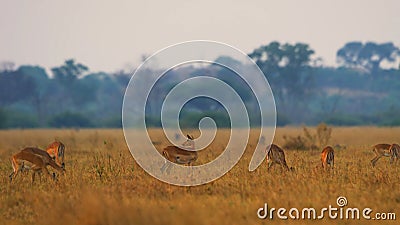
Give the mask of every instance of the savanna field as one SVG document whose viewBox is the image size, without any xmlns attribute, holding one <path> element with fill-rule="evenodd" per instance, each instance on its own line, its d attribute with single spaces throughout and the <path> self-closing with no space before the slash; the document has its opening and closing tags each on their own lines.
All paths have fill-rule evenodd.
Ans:
<svg viewBox="0 0 400 225">
<path fill-rule="evenodd" d="M 400 143 L 400 128 L 356 127 L 334 127 L 328 145 L 341 145 L 335 149 L 335 165 L 334 172 L 323 172 L 320 167 L 320 150 L 285 150 L 287 164 L 296 170 L 286 172 L 276 165 L 268 172 L 266 162 L 253 172 L 247 171 L 256 141 L 257 132 L 253 131 L 245 154 L 236 166 L 224 176 L 211 183 L 193 187 L 178 187 L 161 182 L 147 174 L 134 160 L 125 142 L 122 130 L 118 129 L 46 130 L 0 130 L 0 224 L 82 224 L 86 225 L 109 224 L 283 224 L 291 223 L 304 224 L 320 223 L 325 224 L 356 224 L 377 221 L 355 220 L 330 220 L 327 216 L 322 220 L 280 220 L 275 216 L 273 220 L 260 220 L 257 216 L 257 210 L 266 203 L 271 207 L 297 208 L 312 207 L 318 210 L 329 205 L 337 208 L 336 199 L 340 196 L 345 196 L 348 201 L 348 207 L 373 208 L 372 217 L 375 212 L 395 212 L 397 221 L 380 221 L 380 224 L 398 224 L 400 219 L 400 162 L 395 165 L 389 165 L 389 157 L 382 157 L 374 169 L 369 162 L 374 157 L 371 146 L 380 143 Z M 10 184 L 8 175 L 12 172 L 10 160 L 11 155 L 24 147 L 35 146 L 43 149 L 55 139 L 63 142 L 66 147 L 65 153 L 66 173 L 55 182 L 43 176 L 41 183 L 38 178 L 32 186 L 31 182 L 31 174 L 21 174 Z M 196 166 L 214 159 L 223 149 L 229 134 L 227 130 L 218 131 L 216 140 L 206 149 L 200 152 Z M 277 128 L 274 143 L 283 146 L 285 141 L 283 137 L 302 135 L 303 129 L 299 127 Z M 169 145 L 161 130 L 154 129 L 149 131 L 151 138 L 159 150 Z M 187 131 L 195 136 L 199 135 L 198 131 Z"/>
</svg>

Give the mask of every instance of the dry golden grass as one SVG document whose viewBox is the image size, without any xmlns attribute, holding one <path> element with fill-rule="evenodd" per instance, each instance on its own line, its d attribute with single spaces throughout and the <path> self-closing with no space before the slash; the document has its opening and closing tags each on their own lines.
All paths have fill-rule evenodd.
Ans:
<svg viewBox="0 0 400 225">
<path fill-rule="evenodd" d="M 336 197 L 346 196 L 351 207 L 367 207 L 384 212 L 394 212 L 400 217 L 400 162 L 396 166 L 388 164 L 388 158 L 380 159 L 375 168 L 371 168 L 370 161 L 373 157 L 371 146 L 378 143 L 400 143 L 400 128 L 354 127 L 356 128 L 333 128 L 332 138 L 329 144 L 333 145 L 337 144 L 346 145 L 347 149 L 335 151 L 335 173 L 324 173 L 315 166 L 320 165 L 320 151 L 286 151 L 287 163 L 295 168 L 295 172 L 282 172 L 278 166 L 267 173 L 265 161 L 255 172 L 248 172 L 248 166 L 252 154 L 250 148 L 255 146 L 254 132 L 244 156 L 234 168 L 223 177 L 211 183 L 195 187 L 177 187 L 160 182 L 146 173 L 136 164 L 127 147 L 121 130 L 20 130 L 0 131 L 0 224 L 184 224 L 257 224 L 266 223 L 283 224 L 289 222 L 301 223 L 357 224 L 362 221 L 354 220 L 287 221 L 278 219 L 263 221 L 257 218 L 256 211 L 266 203 L 272 207 L 298 208 L 307 207 L 321 208 L 330 205 L 336 206 Z M 13 153 L 26 146 L 37 146 L 43 148 L 55 139 L 62 141 L 66 146 L 66 175 L 60 177 L 57 183 L 45 179 L 32 185 L 30 181 L 30 175 L 24 174 L 10 184 L 8 176 L 12 170 L 9 158 Z M 227 131 L 218 132 L 218 141 L 199 154 L 199 163 L 207 162 L 221 152 L 227 140 Z M 300 135 L 303 128 L 278 128 L 274 142 L 283 146 L 283 135 Z M 168 144 L 160 130 L 150 130 L 150 135 L 160 149 Z M 387 224 L 396 224 L 396 221 L 386 221 Z"/>
</svg>

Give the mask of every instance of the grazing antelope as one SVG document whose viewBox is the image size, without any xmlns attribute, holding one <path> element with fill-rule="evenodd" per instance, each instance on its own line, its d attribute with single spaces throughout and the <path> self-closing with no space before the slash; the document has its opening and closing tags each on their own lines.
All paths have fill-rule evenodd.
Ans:
<svg viewBox="0 0 400 225">
<path fill-rule="evenodd" d="M 325 169 L 329 168 L 328 167 L 329 164 L 333 170 L 334 166 L 334 149 L 330 146 L 328 146 L 324 148 L 321 153 L 322 168 Z"/>
<path fill-rule="evenodd" d="M 373 147 L 373 151 L 375 155 L 375 156 L 371 161 L 373 167 L 374 167 L 379 159 L 384 156 L 386 157 L 390 157 L 390 163 L 392 163 L 395 157 L 396 159 L 396 163 L 399 158 L 400 152 L 400 146 L 397 144 L 391 144 L 393 145 L 387 144 L 378 144 L 374 146 Z"/>
<path fill-rule="evenodd" d="M 171 162 L 174 163 L 182 165 L 186 165 L 190 166 L 197 160 L 198 156 L 197 152 L 195 151 L 189 151 L 195 149 L 195 145 L 193 136 L 187 135 L 187 140 L 182 144 L 182 148 L 175 146 L 169 146 L 163 149 L 162 154 L 166 159 L 164 164 L 161 169 L 162 172 L 166 171 L 168 174 L 172 165 Z"/>
<path fill-rule="evenodd" d="M 54 159 L 57 164 L 63 168 L 65 168 L 64 158 L 64 154 L 65 148 L 64 144 L 58 141 L 55 141 L 49 145 L 48 146 L 46 150 L 46 152 Z"/>
<path fill-rule="evenodd" d="M 266 155 L 268 166 L 268 170 L 275 164 L 279 164 L 287 170 L 289 170 L 289 166 L 288 168 L 285 158 L 285 155 L 283 150 L 278 146 L 274 144 L 269 145 L 266 150 L 267 152 L 267 157 Z M 291 170 L 293 170 L 292 166 L 290 169 Z"/>
<path fill-rule="evenodd" d="M 11 157 L 11 161 L 13 169 L 13 172 L 9 176 L 11 181 L 16 178 L 19 172 L 25 169 L 26 166 L 29 169 L 33 170 L 32 179 L 32 183 L 34 182 L 36 173 L 40 173 L 43 169 L 50 178 L 51 176 L 47 169 L 47 165 L 49 165 L 57 170 L 61 172 L 65 172 L 65 169 L 56 164 L 49 154 L 45 151 L 37 148 L 32 147 L 28 147 L 23 149 L 19 152 L 15 154 Z"/>
<path fill-rule="evenodd" d="M 58 141 L 54 141 L 53 143 L 49 144 L 45 151 L 41 150 L 41 148 L 39 152 L 36 148 L 35 153 L 36 154 L 38 154 L 42 156 L 43 157 L 48 157 L 48 155 L 56 162 L 59 167 L 64 168 L 65 168 L 64 158 L 64 154 L 65 148 L 64 144 Z M 20 169 L 25 170 L 29 170 L 29 167 L 24 167 L 24 166 Z"/>
</svg>

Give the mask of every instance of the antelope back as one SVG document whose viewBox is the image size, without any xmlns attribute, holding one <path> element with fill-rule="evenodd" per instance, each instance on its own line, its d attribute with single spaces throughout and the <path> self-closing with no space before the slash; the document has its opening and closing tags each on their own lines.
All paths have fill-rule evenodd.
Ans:
<svg viewBox="0 0 400 225">
<path fill-rule="evenodd" d="M 180 164 L 184 164 L 197 160 L 197 158 L 198 156 L 196 151 L 189 151 L 182 149 L 179 148 L 175 146 L 169 146 L 163 149 L 163 156 L 170 161 L 176 163 Z"/>
<path fill-rule="evenodd" d="M 45 151 L 41 149 L 32 147 L 28 147 L 23 149 L 22 148 L 21 152 L 25 152 L 29 154 L 32 154 L 37 155 L 43 158 L 44 162 L 48 163 L 51 159 L 50 153 L 49 155 L 48 152 Z"/>
<path fill-rule="evenodd" d="M 44 167 L 46 164 L 45 158 L 32 152 L 30 148 L 26 148 L 13 155 L 13 161 L 17 162 L 20 161 L 26 161 L 31 163 L 39 167 Z"/>
<path fill-rule="evenodd" d="M 285 155 L 283 150 L 278 146 L 274 144 L 272 144 L 269 147 L 268 151 L 267 149 L 267 161 L 272 161 L 276 163 L 286 165 Z"/>
<path fill-rule="evenodd" d="M 378 144 L 373 146 L 373 151 L 377 154 L 381 155 L 385 153 L 386 152 L 388 152 L 391 146 L 390 144 Z"/>
<path fill-rule="evenodd" d="M 195 144 L 193 136 L 187 135 L 188 139 L 182 144 L 182 147 L 189 150 L 194 150 L 195 148 Z"/>
<path fill-rule="evenodd" d="M 324 148 L 321 153 L 321 159 L 323 163 L 331 164 L 331 163 L 334 159 L 334 149 L 330 146 L 328 146 Z"/>
</svg>

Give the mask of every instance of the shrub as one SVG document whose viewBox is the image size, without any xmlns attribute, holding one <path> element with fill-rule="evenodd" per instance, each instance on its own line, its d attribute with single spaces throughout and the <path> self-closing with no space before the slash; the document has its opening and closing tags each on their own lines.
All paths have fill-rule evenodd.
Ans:
<svg viewBox="0 0 400 225">
<path fill-rule="evenodd" d="M 287 135 L 283 136 L 285 143 L 282 148 L 289 149 L 306 150 L 308 148 L 307 144 L 307 140 L 303 137 L 299 135 L 297 137 L 285 136 Z"/>
<path fill-rule="evenodd" d="M 186 128 L 195 128 L 199 126 L 199 123 L 202 118 L 209 117 L 213 119 L 216 124 L 217 127 L 222 128 L 227 128 L 231 127 L 230 119 L 228 114 L 224 112 L 217 111 L 215 112 L 192 112 L 182 113 L 180 116 L 180 120 L 179 122 L 181 127 Z"/>
<path fill-rule="evenodd" d="M 122 126 L 122 120 L 121 116 L 117 115 L 119 116 L 114 116 L 107 118 L 103 120 L 102 121 L 100 125 L 102 126 L 100 127 L 115 128 L 121 128 Z"/>
<path fill-rule="evenodd" d="M 29 113 L 26 113 L 13 110 L 0 110 L 0 128 L 34 128 L 39 126 L 37 119 L 35 116 Z"/>
<path fill-rule="evenodd" d="M 52 127 L 62 128 L 63 127 L 67 128 L 86 127 L 92 127 L 92 123 L 91 122 L 88 118 L 78 113 L 66 112 L 54 116 L 49 122 L 49 125 Z"/>
<path fill-rule="evenodd" d="M 6 123 L 7 117 L 6 119 L 6 114 L 3 109 L 0 108 L 0 129 L 3 128 L 5 128 L 6 124 Z"/>
<path fill-rule="evenodd" d="M 325 123 L 321 123 L 317 125 L 315 134 L 311 134 L 311 132 L 305 127 L 303 127 L 303 131 L 305 136 L 306 137 L 311 148 L 313 148 L 313 146 L 317 146 L 321 148 L 325 146 L 326 146 L 330 139 L 331 138 L 332 128 L 327 126 Z"/>
<path fill-rule="evenodd" d="M 280 113 L 277 114 L 277 118 L 276 125 L 279 126 L 283 126 L 287 125 L 291 123 L 290 119 L 284 114 Z"/>
<path fill-rule="evenodd" d="M 365 123 L 365 121 L 361 121 L 363 120 L 359 117 L 351 115 L 347 115 L 337 114 L 331 116 L 324 121 L 328 124 L 330 124 L 340 126 L 352 126 L 361 125 Z"/>
<path fill-rule="evenodd" d="M 303 136 L 299 135 L 297 137 L 293 137 L 283 136 L 285 143 L 283 147 L 289 149 L 293 149 L 304 150 L 309 149 L 313 150 L 318 148 L 322 148 L 327 145 L 331 137 L 332 132 L 332 128 L 327 126 L 325 123 L 320 123 L 316 128 L 315 134 L 308 129 L 309 128 L 303 127 Z"/>
</svg>

